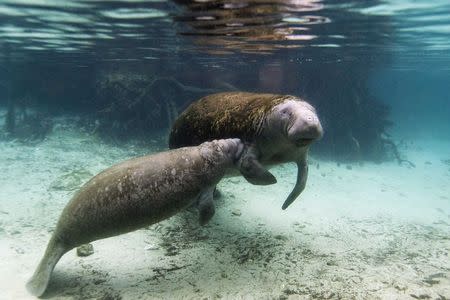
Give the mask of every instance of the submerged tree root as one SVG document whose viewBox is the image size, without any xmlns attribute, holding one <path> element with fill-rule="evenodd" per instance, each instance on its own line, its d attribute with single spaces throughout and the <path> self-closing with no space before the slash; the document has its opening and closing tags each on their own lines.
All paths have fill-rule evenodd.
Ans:
<svg viewBox="0 0 450 300">
<path fill-rule="evenodd" d="M 95 123 L 95 127 L 92 132 L 101 132 L 116 133 L 128 136 L 130 132 L 129 128 L 133 128 L 134 133 L 139 132 L 143 133 L 148 131 L 169 128 L 178 116 L 178 111 L 183 107 L 186 100 L 185 93 L 203 94 L 207 94 L 219 92 L 218 89 L 201 88 L 185 85 L 171 77 L 153 77 L 149 76 L 142 79 L 134 80 L 123 76 L 117 77 L 112 76 L 99 84 L 98 92 L 107 91 L 113 91 L 100 96 L 106 99 L 106 105 L 98 111 L 99 115 Z"/>
<path fill-rule="evenodd" d="M 416 165 L 410 161 L 406 159 L 402 159 L 399 152 L 397 147 L 393 141 L 389 139 L 385 138 L 381 138 L 381 141 L 386 144 L 390 146 L 391 146 L 393 154 L 398 162 L 399 165 L 404 164 L 406 164 L 414 168 L 416 167 Z"/>
</svg>

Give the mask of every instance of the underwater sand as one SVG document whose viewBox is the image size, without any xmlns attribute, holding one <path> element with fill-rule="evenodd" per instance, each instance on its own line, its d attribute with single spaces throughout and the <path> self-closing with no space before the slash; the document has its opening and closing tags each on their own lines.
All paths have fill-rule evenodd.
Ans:
<svg viewBox="0 0 450 300">
<path fill-rule="evenodd" d="M 416 141 L 410 142 L 401 152 L 418 167 L 399 166 L 395 161 L 379 164 L 368 163 L 350 165 L 312 159 L 307 187 L 301 197 L 284 212 L 280 207 L 295 182 L 295 166 L 289 164 L 272 169 L 279 181 L 276 185 L 262 187 L 250 185 L 241 178 L 224 179 L 220 185 L 222 196 L 217 202 L 216 215 L 207 226 L 199 227 L 195 211 L 185 212 L 151 227 L 128 234 L 93 242 L 94 255 L 79 258 L 73 250 L 66 254 L 57 265 L 44 298 L 65 299 L 359 299 L 450 299 L 450 293 L 450 141 Z M 78 130 L 67 121 L 61 120 L 46 141 L 32 145 L 12 141 L 0 143 L 0 299 L 33 299 L 25 289 L 25 283 L 35 270 L 62 209 L 79 186 L 101 170 L 124 159 L 164 149 L 164 140 L 156 139 L 147 148 L 130 143 L 119 147 L 102 142 Z"/>
</svg>

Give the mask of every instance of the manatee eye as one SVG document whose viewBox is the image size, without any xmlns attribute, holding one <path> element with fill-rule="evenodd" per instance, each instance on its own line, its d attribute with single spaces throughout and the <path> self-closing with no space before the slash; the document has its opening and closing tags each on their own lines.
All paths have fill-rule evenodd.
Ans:
<svg viewBox="0 0 450 300">
<path fill-rule="evenodd" d="M 284 117 L 290 117 L 291 115 L 291 113 L 289 109 L 286 108 L 281 110 L 281 115 Z"/>
</svg>

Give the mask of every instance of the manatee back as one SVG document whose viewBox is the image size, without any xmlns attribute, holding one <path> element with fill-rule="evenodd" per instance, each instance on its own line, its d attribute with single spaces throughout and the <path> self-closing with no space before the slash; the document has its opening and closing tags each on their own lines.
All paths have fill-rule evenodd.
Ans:
<svg viewBox="0 0 450 300">
<path fill-rule="evenodd" d="M 125 233 L 153 224 L 169 217 L 188 206 L 206 185 L 213 185 L 218 183 L 224 172 L 220 165 L 213 165 L 200 156 L 200 146 L 173 150 L 126 161 L 105 170 L 94 177 L 81 188 L 67 205 L 60 216 L 55 234 L 66 244 L 74 247 L 95 240 Z"/>
<path fill-rule="evenodd" d="M 275 106 L 291 96 L 283 95 L 251 93 L 243 92 L 226 92 L 206 96 L 191 104 L 177 119 L 172 127 L 169 138 L 169 146 L 171 149 L 180 147 L 197 145 L 203 142 L 216 139 L 233 138 L 239 138 L 244 141 L 248 142 L 254 140 L 257 134 L 258 128 L 263 117 Z"/>
</svg>

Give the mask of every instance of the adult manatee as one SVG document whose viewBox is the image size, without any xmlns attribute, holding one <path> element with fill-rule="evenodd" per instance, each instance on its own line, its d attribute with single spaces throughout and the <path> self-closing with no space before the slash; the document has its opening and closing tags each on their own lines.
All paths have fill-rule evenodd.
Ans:
<svg viewBox="0 0 450 300">
<path fill-rule="evenodd" d="M 321 124 L 314 107 L 297 96 L 240 92 L 226 92 L 206 96 L 191 104 L 177 119 L 174 123 L 169 136 L 169 148 L 175 148 L 192 145 L 196 145 L 209 140 L 235 137 L 243 140 L 246 146 L 239 162 L 241 172 L 248 181 L 254 184 L 263 185 L 276 183 L 276 178 L 264 167 L 287 162 L 295 162 L 298 167 L 298 172 L 295 186 L 283 204 L 282 209 L 286 209 L 300 194 L 305 187 L 308 174 L 307 156 L 309 147 L 312 142 L 322 137 L 323 131 Z"/>
</svg>

